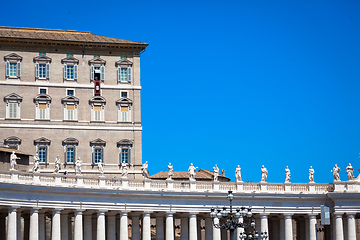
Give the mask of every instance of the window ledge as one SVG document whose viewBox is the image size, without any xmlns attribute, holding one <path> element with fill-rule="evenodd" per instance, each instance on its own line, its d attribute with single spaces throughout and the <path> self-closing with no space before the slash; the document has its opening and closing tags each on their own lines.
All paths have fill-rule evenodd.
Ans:
<svg viewBox="0 0 360 240">
<path fill-rule="evenodd" d="M 134 122 L 128 121 L 130 122 L 119 121 L 116 123 L 121 124 L 132 124 Z"/>
<path fill-rule="evenodd" d="M 105 123 L 105 121 L 90 121 L 90 123 Z"/>
<path fill-rule="evenodd" d="M 46 122 L 50 122 L 50 119 L 35 119 L 35 121 L 41 121 Z"/>
<path fill-rule="evenodd" d="M 78 122 L 78 120 L 63 120 L 63 122 Z"/>
<path fill-rule="evenodd" d="M 131 84 L 131 82 L 125 81 L 118 81 L 118 84 Z"/>
<path fill-rule="evenodd" d="M 17 121 L 22 119 L 20 118 L 5 118 L 5 120 L 10 120 Z"/>
</svg>

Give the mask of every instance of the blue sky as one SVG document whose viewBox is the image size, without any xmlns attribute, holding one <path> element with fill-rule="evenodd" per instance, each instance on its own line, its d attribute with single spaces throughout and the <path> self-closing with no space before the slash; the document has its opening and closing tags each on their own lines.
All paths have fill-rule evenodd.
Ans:
<svg viewBox="0 0 360 240">
<path fill-rule="evenodd" d="M 150 175 L 166 170 L 170 161 L 174 166 L 174 170 L 186 171 L 191 162 L 200 168 L 211 169 L 217 163 L 233 181 L 236 165 L 241 165 L 243 180 L 257 182 L 261 179 L 260 165 L 265 165 L 269 171 L 268 182 L 285 182 L 284 168 L 289 165 L 292 175 L 291 182 L 307 182 L 309 165 L 315 169 L 315 182 L 333 182 L 331 170 L 336 162 L 341 167 L 340 178 L 346 180 L 346 165 L 351 162 L 358 176 L 360 144 L 360 1 L 258 1 L 138 1 L 89 1 L 65 2 L 55 1 L 17 1 L 16 11 L 3 11 L 0 17 L 2 26 L 31 27 L 86 31 L 96 34 L 150 43 L 141 59 L 143 142 L 143 160 L 149 162 Z M 15 9 L 12 2 L 6 1 L 2 3 L 3 9 Z"/>
</svg>

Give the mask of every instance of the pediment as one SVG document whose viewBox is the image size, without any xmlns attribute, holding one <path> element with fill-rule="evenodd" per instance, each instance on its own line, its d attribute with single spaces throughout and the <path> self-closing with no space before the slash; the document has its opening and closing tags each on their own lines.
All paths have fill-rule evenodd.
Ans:
<svg viewBox="0 0 360 240">
<path fill-rule="evenodd" d="M 42 138 L 39 138 L 35 140 L 34 141 L 34 145 L 39 144 L 49 145 L 51 144 L 51 140 L 48 139 L 44 137 L 40 137 Z"/>
<path fill-rule="evenodd" d="M 116 61 L 115 65 L 117 66 L 121 65 L 119 66 L 125 66 L 129 67 L 127 66 L 132 66 L 132 62 L 126 59 L 123 59 Z"/>
<path fill-rule="evenodd" d="M 19 95 L 15 93 L 12 93 L 4 97 L 4 101 L 14 100 L 16 101 L 20 101 L 20 102 L 22 101 L 22 97 Z"/>
<path fill-rule="evenodd" d="M 34 98 L 34 102 L 42 101 L 51 102 L 52 99 L 49 95 L 45 94 L 39 94 Z"/>
<path fill-rule="evenodd" d="M 67 102 L 72 102 L 77 104 L 79 103 L 79 99 L 77 97 L 73 96 L 67 96 L 61 99 L 61 101 L 62 103 Z"/>
<path fill-rule="evenodd" d="M 96 57 L 96 58 L 89 60 L 89 64 L 92 65 L 96 64 L 105 65 L 106 63 L 107 62 L 99 57 Z"/>
<path fill-rule="evenodd" d="M 104 146 L 106 145 L 106 141 L 103 140 L 99 138 L 96 139 L 91 141 L 90 142 L 90 146 Z"/>
<path fill-rule="evenodd" d="M 130 147 L 134 144 L 133 143 L 131 140 L 127 139 L 123 139 L 117 142 L 117 144 L 118 148 L 120 146 L 126 146 Z"/>
<path fill-rule="evenodd" d="M 95 96 L 93 97 L 89 100 L 90 105 L 91 104 L 94 103 L 106 103 L 106 99 L 104 97 L 100 96 Z"/>
<path fill-rule="evenodd" d="M 4 57 L 5 62 L 6 61 L 10 61 L 12 60 L 17 62 L 18 61 L 22 61 L 22 57 L 15 53 L 12 53 Z"/>
<path fill-rule="evenodd" d="M 79 143 L 79 141 L 75 138 L 69 137 L 71 138 L 67 138 L 62 141 L 62 144 L 65 145 L 78 145 Z"/>
<path fill-rule="evenodd" d="M 4 138 L 4 143 L 7 144 L 21 144 L 21 141 L 23 141 L 19 138 L 15 136 L 11 136 L 9 137 L 5 139 Z"/>
<path fill-rule="evenodd" d="M 62 65 L 63 64 L 66 63 L 77 63 L 78 65 L 79 61 L 77 58 L 76 58 L 72 56 L 68 56 L 70 57 L 67 57 L 61 60 Z"/>
<path fill-rule="evenodd" d="M 47 62 L 51 63 L 51 60 L 53 60 L 49 57 L 45 55 L 41 55 L 37 56 L 33 58 L 34 62 Z"/>
<path fill-rule="evenodd" d="M 121 98 L 116 101 L 116 105 L 120 105 L 118 104 L 123 105 L 121 104 L 127 105 L 131 105 L 132 104 L 132 100 L 128 98 Z"/>
</svg>

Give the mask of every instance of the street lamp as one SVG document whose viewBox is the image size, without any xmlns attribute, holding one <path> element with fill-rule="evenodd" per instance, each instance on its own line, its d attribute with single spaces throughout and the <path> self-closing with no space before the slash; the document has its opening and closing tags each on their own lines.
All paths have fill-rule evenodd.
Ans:
<svg viewBox="0 0 360 240">
<path fill-rule="evenodd" d="M 224 206 L 222 210 L 220 209 L 211 208 L 210 217 L 214 219 L 216 218 L 220 219 L 218 223 L 214 223 L 214 227 L 221 229 L 225 229 L 230 231 L 230 240 L 235 240 L 234 235 L 234 230 L 238 228 L 242 228 L 247 229 L 245 228 L 251 227 L 251 231 L 250 231 L 247 236 L 245 231 L 239 235 L 241 240 L 250 239 L 257 239 L 266 240 L 268 236 L 267 232 L 263 232 L 259 235 L 257 231 L 255 231 L 255 223 L 252 219 L 252 215 L 251 208 L 244 208 L 246 207 L 237 208 L 235 213 L 233 212 L 232 205 L 232 201 L 234 197 L 232 191 L 228 191 L 228 195 L 227 197 L 230 202 L 230 211 L 228 212 L 226 207 Z M 226 221 L 220 225 L 220 220 L 222 218 Z M 248 218 L 248 222 L 244 222 L 244 216 Z M 239 221 L 240 217 L 243 217 L 243 221 L 241 222 Z"/>
</svg>

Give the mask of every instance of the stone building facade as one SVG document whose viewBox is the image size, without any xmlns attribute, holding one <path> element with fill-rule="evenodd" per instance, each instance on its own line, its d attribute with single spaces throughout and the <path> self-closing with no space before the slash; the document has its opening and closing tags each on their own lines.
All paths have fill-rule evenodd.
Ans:
<svg viewBox="0 0 360 240">
<path fill-rule="evenodd" d="M 0 96 L 3 102 L 0 112 L 0 141 L 5 146 L 12 147 L 40 158 L 41 172 L 52 172 L 57 155 L 61 160 L 61 172 L 73 173 L 75 160 L 80 157 L 84 174 L 98 173 L 97 162 L 103 161 L 105 174 L 114 176 L 119 173 L 121 160 L 129 163 L 129 175 L 134 178 L 139 174 L 142 161 L 141 91 L 140 76 L 140 54 L 148 44 L 96 35 L 86 32 L 39 29 L 0 27 L 0 54 L 3 62 L 0 66 Z M 1 162 L 0 169 L 7 169 L 6 162 Z"/>
</svg>

